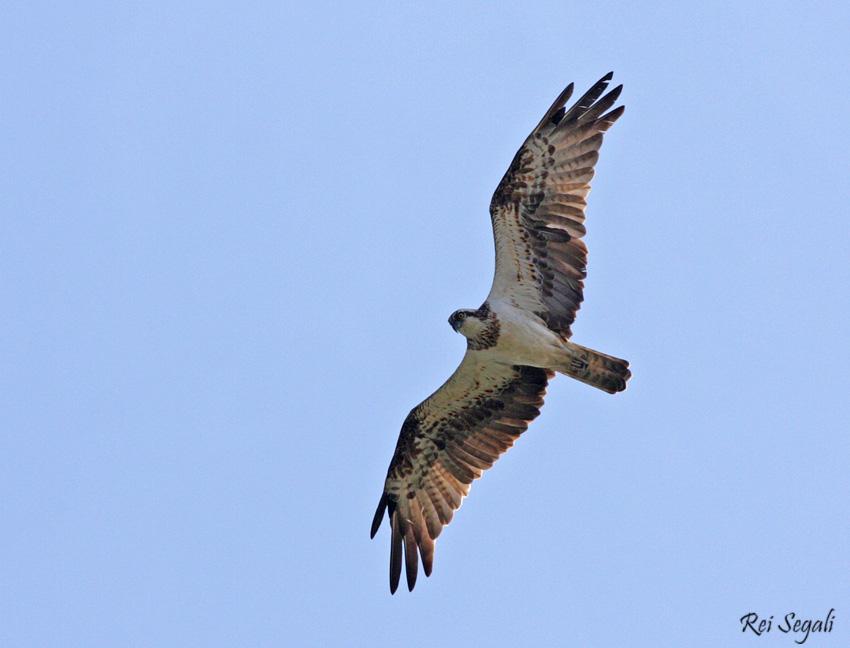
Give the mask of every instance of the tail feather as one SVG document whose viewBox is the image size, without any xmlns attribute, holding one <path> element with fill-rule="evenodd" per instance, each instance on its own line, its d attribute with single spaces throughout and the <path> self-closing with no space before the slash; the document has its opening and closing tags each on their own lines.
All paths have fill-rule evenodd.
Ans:
<svg viewBox="0 0 850 648">
<path fill-rule="evenodd" d="M 556 370 L 580 381 L 612 394 L 625 390 L 631 374 L 628 362 L 575 344 L 570 343 L 571 357 L 567 362 L 554 368 Z"/>
</svg>

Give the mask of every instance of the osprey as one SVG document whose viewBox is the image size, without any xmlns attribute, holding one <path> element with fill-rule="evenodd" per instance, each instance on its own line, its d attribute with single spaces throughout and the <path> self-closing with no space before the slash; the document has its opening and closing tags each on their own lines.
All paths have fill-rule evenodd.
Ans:
<svg viewBox="0 0 850 648">
<path fill-rule="evenodd" d="M 631 375 L 628 362 L 570 343 L 571 327 L 582 300 L 587 250 L 583 240 L 586 201 L 604 133 L 623 114 L 624 106 L 611 110 L 622 90 L 621 84 L 600 99 L 612 76 L 610 72 L 592 87 L 573 107 L 564 109 L 574 87 L 571 83 L 559 96 L 522 145 L 495 192 L 489 207 L 496 247 L 495 277 L 489 294 L 480 308 L 455 311 L 448 320 L 453 329 L 467 337 L 467 350 L 459 367 L 443 386 L 410 412 L 403 424 L 370 532 L 374 537 L 387 511 L 391 527 L 390 588 L 394 594 L 399 583 L 403 554 L 408 588 L 414 589 L 420 555 L 426 576 L 432 572 L 435 541 L 469 492 L 470 485 L 506 451 L 539 413 L 548 381 L 557 371 L 612 394 L 622 391 Z"/>
</svg>

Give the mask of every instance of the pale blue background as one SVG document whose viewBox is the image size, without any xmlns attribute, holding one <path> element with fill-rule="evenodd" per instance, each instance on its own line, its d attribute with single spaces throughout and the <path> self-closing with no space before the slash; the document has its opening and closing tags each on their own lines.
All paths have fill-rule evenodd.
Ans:
<svg viewBox="0 0 850 648">
<path fill-rule="evenodd" d="M 850 12 L 844 3 L 600 3 L 308 3 L 6 3 L 0 13 L 0 381 L 0 645 L 13 647 L 124 646 L 793 646 L 774 626 L 786 612 L 819 619 L 836 607 L 833 634 L 808 638 L 810 646 L 850 646 L 848 425 L 850 202 Z M 635 379 L 615 398 L 559 376 L 552 384 L 542 416 L 481 482 L 437 543 L 435 574 L 391 598 L 387 587 L 388 531 L 369 541 L 368 529 L 401 421 L 455 369 L 465 345 L 445 321 L 454 308 L 479 306 L 493 277 L 488 199 L 524 137 L 567 82 L 582 91 L 612 68 L 628 109 L 606 139 L 588 210 L 589 278 L 574 340 L 632 361 Z M 777 617 L 770 635 L 742 634 L 738 618 L 750 611 Z"/>
</svg>

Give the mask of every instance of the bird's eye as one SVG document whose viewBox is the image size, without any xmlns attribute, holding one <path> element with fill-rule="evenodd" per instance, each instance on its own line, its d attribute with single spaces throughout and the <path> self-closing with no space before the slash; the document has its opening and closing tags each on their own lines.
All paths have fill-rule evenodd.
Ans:
<svg viewBox="0 0 850 648">
<path fill-rule="evenodd" d="M 461 320 L 465 319 L 466 314 L 463 312 L 459 312 L 457 316 L 458 321 L 459 320 Z"/>
</svg>

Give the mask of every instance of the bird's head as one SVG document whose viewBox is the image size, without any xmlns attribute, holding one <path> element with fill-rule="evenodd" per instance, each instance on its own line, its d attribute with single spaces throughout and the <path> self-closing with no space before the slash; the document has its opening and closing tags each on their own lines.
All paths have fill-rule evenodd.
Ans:
<svg viewBox="0 0 850 648">
<path fill-rule="evenodd" d="M 479 315 L 479 310 L 461 309 L 453 312 L 448 321 L 453 329 L 468 338 L 475 338 L 486 326 L 486 324 Z"/>
</svg>

